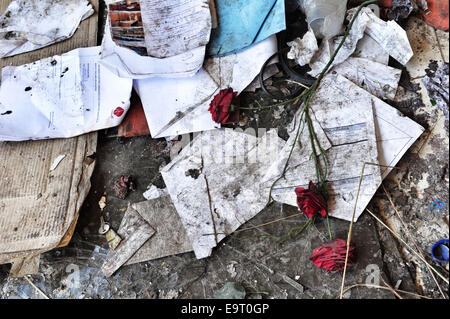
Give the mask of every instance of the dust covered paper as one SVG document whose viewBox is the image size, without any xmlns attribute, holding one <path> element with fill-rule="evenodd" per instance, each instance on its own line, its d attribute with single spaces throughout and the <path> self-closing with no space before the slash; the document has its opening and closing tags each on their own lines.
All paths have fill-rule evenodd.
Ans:
<svg viewBox="0 0 450 319">
<path fill-rule="evenodd" d="M 132 78 L 167 77 L 171 78 L 192 76 L 201 68 L 205 55 L 206 45 L 209 41 L 211 29 L 211 16 L 208 0 L 174 0 L 166 1 L 144 0 L 131 0 L 127 1 L 107 1 L 109 14 L 102 46 L 102 63 L 119 76 Z"/>
<path fill-rule="evenodd" d="M 0 58 L 11 56 L 35 50 L 69 38 L 74 34 L 81 21 L 91 16 L 94 12 L 91 4 L 86 0 L 13 0 L 0 18 Z"/>
<path fill-rule="evenodd" d="M 5 67 L 2 71 L 2 82 L 0 90 L 0 140 L 14 141 L 72 137 L 96 130 L 117 126 L 122 120 L 129 108 L 132 83 L 131 79 L 123 79 L 116 76 L 99 64 L 100 47 L 90 47 L 92 48 L 77 49 L 60 56 L 55 56 L 17 67 Z"/>
<path fill-rule="evenodd" d="M 255 79 L 265 61 L 277 51 L 276 37 L 272 36 L 239 52 L 222 57 L 213 57 L 205 60 L 204 68 L 191 77 L 177 78 L 157 78 L 139 79 L 134 81 L 134 86 L 142 101 L 152 137 L 156 138 L 180 135 L 192 132 L 207 131 L 221 126 L 212 120 L 211 114 L 208 110 L 209 106 L 215 95 L 219 93 L 220 89 L 232 88 L 236 92 L 240 93 Z"/>
<path fill-rule="evenodd" d="M 261 211 L 266 205 L 268 198 L 268 191 L 260 183 L 262 177 L 270 164 L 277 156 L 284 143 L 278 136 L 275 131 L 270 131 L 261 138 L 248 134 L 225 129 L 205 132 L 196 138 L 189 147 L 183 149 L 179 155 L 161 171 L 171 198 L 189 238 L 197 259 L 208 257 L 215 246 L 224 238 Z"/>
<path fill-rule="evenodd" d="M 424 129 L 418 124 L 401 114 L 392 107 L 339 74 L 335 75 L 330 74 L 325 77 L 310 103 L 311 110 L 333 146 L 325 152 L 328 164 L 328 172 L 327 185 L 330 197 L 328 203 L 330 216 L 347 220 L 351 220 L 357 192 L 362 167 L 366 162 L 389 166 L 394 166 L 422 133 Z M 296 206 L 296 196 L 294 191 L 296 187 L 307 187 L 309 180 L 314 181 L 316 178 L 314 161 L 309 160 L 302 163 L 290 163 L 284 178 L 279 181 L 274 188 L 273 196 L 275 200 L 289 205 Z M 366 165 L 359 195 L 355 218 L 358 219 L 375 193 L 382 180 L 390 172 L 391 168 L 370 165 Z M 272 165 L 278 168 L 278 174 L 270 169 L 262 181 L 271 182 L 281 175 L 279 162 Z M 293 144 L 288 141 L 285 148 Z M 359 111 L 353 112 L 356 105 Z"/>
</svg>

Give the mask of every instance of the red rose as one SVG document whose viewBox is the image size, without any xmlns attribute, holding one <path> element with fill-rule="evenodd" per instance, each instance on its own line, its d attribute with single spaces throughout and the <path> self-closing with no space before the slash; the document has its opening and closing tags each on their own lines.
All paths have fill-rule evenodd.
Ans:
<svg viewBox="0 0 450 319">
<path fill-rule="evenodd" d="M 314 250 L 312 255 L 310 256 L 310 260 L 318 267 L 327 271 L 336 271 L 343 270 L 344 268 L 347 249 L 347 244 L 345 240 L 340 239 L 336 239 L 333 241 L 325 243 Z M 355 247 L 352 243 L 350 245 L 348 260 L 347 264 L 350 265 L 354 263 L 354 253 Z"/>
<path fill-rule="evenodd" d="M 237 92 L 233 92 L 233 88 L 227 88 L 229 89 L 224 89 L 219 92 L 214 98 L 210 104 L 209 111 L 212 115 L 213 120 L 217 123 L 224 124 L 228 124 L 233 123 L 237 121 L 239 117 L 238 110 L 232 110 L 232 103 L 233 99 L 237 97 Z M 230 117 L 234 121 L 229 121 Z M 237 114 L 237 119 L 235 118 Z"/>
<path fill-rule="evenodd" d="M 316 213 L 320 213 L 324 218 L 327 214 L 327 203 L 323 195 L 319 193 L 316 186 L 310 181 L 308 189 L 300 188 L 296 188 L 295 190 L 297 197 L 297 203 L 300 210 L 306 214 L 309 218 L 313 217 Z"/>
</svg>

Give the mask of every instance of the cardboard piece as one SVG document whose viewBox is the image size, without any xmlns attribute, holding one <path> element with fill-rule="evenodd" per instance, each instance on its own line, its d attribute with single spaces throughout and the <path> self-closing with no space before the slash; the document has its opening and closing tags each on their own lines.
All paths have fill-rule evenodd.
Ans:
<svg viewBox="0 0 450 319">
<path fill-rule="evenodd" d="M 75 228 L 79 210 L 90 188 L 90 178 L 94 168 L 95 161 L 89 156 L 95 153 L 97 142 L 97 133 L 90 134 L 68 139 L 38 141 L 16 142 L 0 142 L 0 179 L 2 183 L 0 190 L 0 264 L 13 262 L 18 263 L 22 259 L 26 260 L 52 249 L 67 245 Z M 61 54 L 79 47 L 95 46 L 97 39 L 97 13 L 82 23 L 71 39 L 48 47 L 31 52 L 0 60 L 0 67 L 8 65 L 20 65 L 54 55 Z M 54 159 L 64 153 L 66 158 L 51 173 L 49 169 Z M 0 3 L 0 11 L 4 11 L 11 1 L 3 0 Z M 90 0 L 91 4 L 98 10 L 98 0 Z M 33 272 L 37 270 L 35 266 Z M 20 272 L 18 268 L 16 273 Z"/>
</svg>

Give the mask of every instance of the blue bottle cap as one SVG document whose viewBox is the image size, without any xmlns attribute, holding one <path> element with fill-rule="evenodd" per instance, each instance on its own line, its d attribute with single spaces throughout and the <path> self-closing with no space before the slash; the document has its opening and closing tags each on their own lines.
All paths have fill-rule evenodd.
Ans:
<svg viewBox="0 0 450 319">
<path fill-rule="evenodd" d="M 431 250 L 431 253 L 434 259 L 439 262 L 448 262 L 449 260 L 449 246 L 448 248 L 449 243 L 449 239 L 444 239 L 439 241 L 434 244 Z"/>
</svg>

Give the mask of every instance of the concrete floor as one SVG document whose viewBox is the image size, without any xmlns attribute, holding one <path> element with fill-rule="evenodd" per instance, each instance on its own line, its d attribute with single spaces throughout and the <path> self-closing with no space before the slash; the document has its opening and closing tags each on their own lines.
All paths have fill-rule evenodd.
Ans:
<svg viewBox="0 0 450 319">
<path fill-rule="evenodd" d="M 116 128 L 100 132 L 97 154 L 97 165 L 92 178 L 92 188 L 81 211 L 77 229 L 69 246 L 51 251 L 41 256 L 40 274 L 32 276 L 32 281 L 51 298 L 211 298 L 227 282 L 239 282 L 245 287 L 248 297 L 277 298 L 336 298 L 339 293 L 343 272 L 328 273 L 315 267 L 308 259 L 312 250 L 328 238 L 327 224 L 320 220 L 300 236 L 279 241 L 292 229 L 305 223 L 306 218 L 302 216 L 253 230 L 233 234 L 222 241 L 209 258 L 197 261 L 193 252 L 123 267 L 113 277 L 105 279 L 99 268 L 109 248 L 104 237 L 98 234 L 101 213 L 98 202 L 105 191 L 108 195 L 104 214 L 113 229 L 118 229 L 125 210 L 129 204 L 145 200 L 142 194 L 151 182 L 159 187 L 165 186 L 158 169 L 169 162 L 170 145 L 163 139 L 153 140 L 149 136 L 126 139 L 116 138 Z M 448 125 L 442 112 L 437 106 L 433 106 L 421 81 L 431 61 L 448 62 L 448 33 L 437 32 L 417 18 L 410 18 L 405 27 L 416 55 L 406 67 L 405 74 L 409 74 L 410 80 L 402 81 L 397 97 L 391 104 L 427 129 L 423 136 L 418 140 L 397 165 L 402 169 L 391 172 L 384 184 L 409 229 L 404 228 L 381 188 L 368 206 L 412 245 L 411 236 L 423 251 L 428 262 L 448 277 L 448 264 L 437 264 L 430 256 L 429 251 L 435 241 L 449 237 L 448 220 L 449 169 L 448 164 L 449 144 Z M 357 244 L 357 263 L 349 268 L 345 286 L 364 283 L 377 284 L 373 274 L 378 271 L 384 280 L 394 287 L 401 279 L 400 289 L 435 298 L 444 298 L 424 264 L 369 215 L 364 214 L 355 225 L 352 241 Z M 17 279 L 7 278 L 9 266 L 4 264 L 0 269 L 0 298 L 44 298 L 22 278 Z M 294 110 L 288 108 L 280 117 L 273 111 L 260 112 L 257 117 L 249 113 L 247 126 L 281 128 L 289 122 Z M 298 208 L 274 203 L 243 226 L 248 227 L 297 213 Z M 112 185 L 117 176 L 130 173 L 136 180 L 137 188 L 124 201 L 112 196 Z M 345 294 L 345 298 L 363 299 L 368 298 L 396 298 L 389 290 L 361 287 L 357 287 Z M 331 229 L 335 237 L 347 238 L 349 223 L 331 218 Z M 432 215 L 427 209 L 431 202 L 439 199 L 447 204 L 440 215 Z M 244 97 L 244 103 L 268 99 L 259 91 Z M 448 292 L 448 285 L 438 278 L 443 291 Z M 75 275 L 79 275 L 80 286 L 73 286 Z"/>
</svg>

